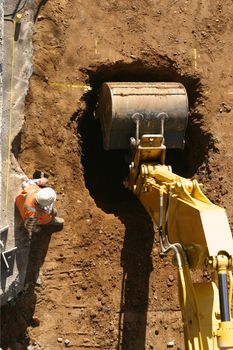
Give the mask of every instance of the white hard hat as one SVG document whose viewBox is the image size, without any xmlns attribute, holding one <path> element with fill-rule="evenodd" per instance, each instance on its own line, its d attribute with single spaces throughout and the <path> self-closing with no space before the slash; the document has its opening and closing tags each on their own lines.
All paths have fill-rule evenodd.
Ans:
<svg viewBox="0 0 233 350">
<path fill-rule="evenodd" d="M 55 191 L 51 188 L 50 187 L 46 187 L 41 189 L 36 193 L 36 197 L 35 197 L 37 202 L 40 206 L 45 207 L 50 205 L 54 203 L 56 199 L 56 195 Z"/>
</svg>

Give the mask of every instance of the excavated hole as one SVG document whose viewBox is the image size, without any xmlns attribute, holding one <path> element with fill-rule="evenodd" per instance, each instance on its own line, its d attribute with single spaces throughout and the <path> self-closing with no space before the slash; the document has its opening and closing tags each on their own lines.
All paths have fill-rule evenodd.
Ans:
<svg viewBox="0 0 233 350">
<path fill-rule="evenodd" d="M 98 90 L 103 82 L 158 82 L 162 81 L 167 82 L 181 82 L 186 88 L 188 96 L 190 113 L 186 136 L 186 143 L 184 151 L 176 150 L 167 150 L 166 163 L 172 165 L 174 172 L 186 177 L 191 177 L 195 175 L 201 165 L 205 164 L 205 169 L 208 174 L 208 166 L 207 161 L 209 151 L 214 148 L 214 143 L 212 135 L 203 131 L 203 117 L 196 111 L 199 104 L 203 102 L 202 87 L 199 78 L 178 72 L 175 63 L 167 59 L 160 60 L 155 67 L 144 62 L 138 61 L 128 64 L 120 62 L 110 65 L 103 65 L 93 69 L 83 70 L 89 77 L 89 81 L 93 90 L 83 96 L 86 103 L 86 109 L 80 118 L 78 131 L 81 135 L 82 141 L 82 162 L 84 170 L 86 185 L 97 204 L 107 211 L 109 210 L 108 206 L 119 200 L 122 200 L 130 194 L 123 188 L 123 179 L 127 176 L 128 170 L 128 166 L 124 160 L 124 151 L 103 151 L 101 130 L 99 120 L 95 120 L 94 113 L 97 101 Z M 75 114 L 73 118 L 78 117 Z"/>
<path fill-rule="evenodd" d="M 152 66 L 148 63 L 137 61 L 131 64 L 121 63 L 106 65 L 84 71 L 88 76 L 93 90 L 83 96 L 86 103 L 86 110 L 75 113 L 72 118 L 74 120 L 78 119 L 78 132 L 81 136 L 82 144 L 82 160 L 86 185 L 98 206 L 107 213 L 112 213 L 118 217 L 125 227 L 124 240 L 121 252 L 121 263 L 123 270 L 120 313 L 119 318 L 119 342 L 124 350 L 128 349 L 128 344 L 137 344 L 137 349 L 144 349 L 145 345 L 147 322 L 147 314 L 149 302 L 150 276 L 152 270 L 159 271 L 162 265 L 158 262 L 154 264 L 152 257 L 152 246 L 159 247 L 158 236 L 154 231 L 153 225 L 149 216 L 134 195 L 124 188 L 123 181 L 128 173 L 128 166 L 124 160 L 124 151 L 104 151 L 102 144 L 102 138 L 100 122 L 93 117 L 97 101 L 98 90 L 103 82 L 148 82 L 171 81 L 183 83 L 187 90 L 190 108 L 190 114 L 186 137 L 186 146 L 183 152 L 175 150 L 167 152 L 166 162 L 172 165 L 174 171 L 184 176 L 191 177 L 196 173 L 200 166 L 206 163 L 205 167 L 208 173 L 208 153 L 214 146 L 212 135 L 204 132 L 202 128 L 203 118 L 196 112 L 198 104 L 203 102 L 202 87 L 198 78 L 179 73 L 174 62 L 159 57 L 156 64 Z M 164 297 L 167 292 L 165 287 L 163 294 Z M 133 332 L 129 331 L 131 324 Z"/>
</svg>

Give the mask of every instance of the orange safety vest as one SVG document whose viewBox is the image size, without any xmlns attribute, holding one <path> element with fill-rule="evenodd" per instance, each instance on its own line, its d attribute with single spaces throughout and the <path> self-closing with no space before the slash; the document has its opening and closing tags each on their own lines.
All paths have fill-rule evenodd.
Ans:
<svg viewBox="0 0 233 350">
<path fill-rule="evenodd" d="M 52 214 L 49 213 L 38 205 L 35 198 L 37 192 L 41 189 L 38 185 L 34 184 L 25 188 L 17 195 L 16 200 L 16 205 L 18 209 L 23 220 L 24 221 L 28 218 L 37 218 L 38 223 L 42 225 L 48 224 L 48 223 L 52 221 Z"/>
</svg>

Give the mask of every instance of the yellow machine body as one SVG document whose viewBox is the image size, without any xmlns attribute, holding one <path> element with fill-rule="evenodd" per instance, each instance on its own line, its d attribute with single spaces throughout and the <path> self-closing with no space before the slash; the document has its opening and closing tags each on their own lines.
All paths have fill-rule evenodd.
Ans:
<svg viewBox="0 0 233 350">
<path fill-rule="evenodd" d="M 126 182 L 126 186 L 137 195 L 139 199 L 150 215 L 155 225 L 159 226 L 161 221 L 163 232 L 167 224 L 168 238 L 171 245 L 177 243 L 181 245 L 186 259 L 182 256 L 182 264 L 178 267 L 179 277 L 179 295 L 184 324 L 185 346 L 188 350 L 201 349 L 205 350 L 228 349 L 233 349 L 233 319 L 229 322 L 221 322 L 220 317 L 219 293 L 217 277 L 218 256 L 226 257 L 225 271 L 229 274 L 230 285 L 229 304 L 232 297 L 232 282 L 231 273 L 233 261 L 233 241 L 225 210 L 211 203 L 202 192 L 197 181 L 183 178 L 171 172 L 171 167 L 161 164 L 164 157 L 165 150 L 163 145 L 156 146 L 161 138 L 160 134 L 148 137 L 142 137 L 137 149 L 134 160 L 131 164 L 129 176 Z M 191 278 L 190 269 L 205 269 L 213 271 L 213 281 L 206 283 L 193 283 Z M 159 160 L 160 164 L 146 162 L 148 151 L 150 152 L 150 159 Z"/>
<path fill-rule="evenodd" d="M 198 183 L 196 180 L 189 180 L 181 177 L 171 172 L 167 166 L 163 165 L 155 165 L 141 164 L 141 168 L 140 173 L 131 189 L 135 192 L 155 223 L 158 224 L 160 207 L 154 205 L 155 202 L 159 203 L 161 192 L 163 193 L 164 211 L 166 206 L 167 195 L 169 192 L 170 198 L 169 209 L 167 222 L 169 239 L 171 243 L 180 242 L 188 255 L 190 268 L 196 268 L 203 267 L 204 262 L 203 259 L 209 256 L 216 256 L 221 252 L 228 252 L 228 254 L 233 256 L 233 246 L 232 235 L 226 213 L 224 209 L 211 203 L 202 192 Z M 220 236 L 223 231 L 225 236 Z M 130 171 L 134 172 L 132 166 Z"/>
<path fill-rule="evenodd" d="M 164 133 L 139 132 L 142 113 L 137 112 L 137 107 L 133 110 L 129 107 L 130 113 L 140 114 L 137 124 L 134 151 L 128 178 L 126 179 L 125 184 L 139 199 L 150 215 L 154 223 L 159 229 L 159 238 L 162 251 L 166 253 L 171 251 L 175 253 L 179 279 L 179 296 L 184 326 L 185 350 L 206 350 L 233 349 L 233 320 L 231 314 L 231 305 L 233 286 L 232 270 L 233 266 L 233 241 L 226 213 L 224 209 L 211 203 L 201 190 L 200 185 L 196 180 L 186 179 L 173 173 L 170 166 L 164 165 L 166 148 L 165 141 L 165 130 L 168 125 L 161 129 Z M 193 283 L 191 276 L 190 269 L 207 269 L 212 275 L 212 280 L 207 283 Z M 158 106 L 153 107 L 156 111 L 155 116 L 159 113 L 166 113 L 168 122 L 173 120 L 169 116 L 169 109 L 164 104 L 162 109 L 158 111 Z M 125 99 L 125 114 L 127 111 L 127 99 Z M 108 122 L 113 119 L 108 115 Z M 132 137 L 131 132 L 127 137 Z M 122 127 L 122 119 L 119 126 Z M 160 95 L 157 90 L 156 96 Z M 107 145 L 111 144 L 109 139 Z M 102 115 L 102 119 L 107 117 Z"/>
<path fill-rule="evenodd" d="M 136 194 L 156 225 L 160 225 L 165 237 L 167 232 L 167 240 L 170 246 L 178 243 L 183 251 L 181 255 L 181 263 L 178 267 L 179 285 L 179 295 L 184 324 L 185 346 L 187 350 L 204 350 L 233 349 L 233 320 L 221 322 L 221 313 L 219 299 L 219 290 L 217 272 L 221 270 L 228 274 L 230 286 L 229 295 L 229 309 L 231 304 L 233 283 L 231 271 L 233 264 L 233 240 L 225 210 L 209 201 L 207 197 L 203 194 L 197 181 L 183 178 L 173 173 L 170 167 L 163 164 L 165 157 L 165 151 L 161 135 L 144 135 L 141 139 L 136 150 L 134 159 L 131 163 L 129 176 L 125 184 L 130 190 Z M 209 269 L 213 274 L 213 282 L 203 283 L 193 283 L 191 278 L 190 269 Z"/>
</svg>

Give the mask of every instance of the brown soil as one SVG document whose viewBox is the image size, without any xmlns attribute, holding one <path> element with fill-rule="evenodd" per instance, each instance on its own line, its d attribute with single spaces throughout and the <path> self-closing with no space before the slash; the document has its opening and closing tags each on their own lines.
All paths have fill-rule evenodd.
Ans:
<svg viewBox="0 0 233 350">
<path fill-rule="evenodd" d="M 64 230 L 54 233 L 46 231 L 32 238 L 26 288 L 14 304 L 3 308 L 2 337 L 2 349 L 26 349 L 29 344 L 35 345 L 31 349 L 62 349 L 66 347 L 64 341 L 68 338 L 73 349 L 121 349 L 125 350 L 166 349 L 169 341 L 175 341 L 174 348 L 183 347 L 182 323 L 177 294 L 176 273 L 170 257 L 160 257 L 157 232 L 153 232 L 152 223 L 137 199 L 123 188 L 122 182 L 127 172 L 122 152 L 103 152 L 99 123 L 93 116 L 98 88 L 103 81 L 180 81 L 187 87 L 190 103 L 190 117 L 184 154 L 170 153 L 168 159 L 174 166 L 174 170 L 186 176 L 196 176 L 204 185 L 204 190 L 211 200 L 227 208 L 229 220 L 233 220 L 231 175 L 233 170 L 232 159 L 233 145 L 231 140 L 233 109 L 231 109 L 233 94 L 232 78 L 233 67 L 232 56 L 233 4 L 231 0 L 220 1 L 168 0 L 159 1 L 147 0 L 136 0 L 132 2 L 124 0 L 49 0 L 42 6 L 35 26 L 34 43 L 34 70 L 26 103 L 25 123 L 21 136 L 21 146 L 16 155 L 25 173 L 31 177 L 36 168 L 49 173 L 50 184 L 57 190 L 59 215 L 65 218 Z M 93 90 L 85 93 L 83 87 L 53 86 L 53 82 L 73 84 L 90 84 Z"/>
</svg>

